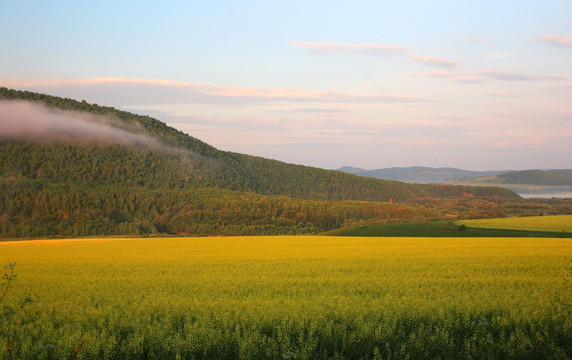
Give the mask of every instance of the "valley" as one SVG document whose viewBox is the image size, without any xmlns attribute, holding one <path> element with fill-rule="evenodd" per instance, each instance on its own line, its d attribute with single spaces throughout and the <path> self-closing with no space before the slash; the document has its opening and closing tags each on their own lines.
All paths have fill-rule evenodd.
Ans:
<svg viewBox="0 0 572 360">
<path fill-rule="evenodd" d="M 152 118 L 74 100 L 2 88 L 0 100 L 32 113 L 35 121 L 56 116 L 57 131 L 44 125 L 0 138 L 0 264 L 5 264 L 0 303 L 7 310 L 0 318 L 0 358 L 79 359 L 299 359 L 504 358 L 508 359 L 565 358 L 571 353 L 570 275 L 572 199 L 526 199 L 503 187 L 450 184 L 407 183 L 297 165 L 217 149 Z"/>
<path fill-rule="evenodd" d="M 0 1 L 0 360 L 572 360 L 572 5 L 572 1 L 223 1 L 35 1 Z"/>
<path fill-rule="evenodd" d="M 4 88 L 0 91 L 3 107 L 15 107 L 16 117 L 26 113 L 42 125 L 22 132 L 6 133 L 0 143 L 0 238 L 19 238 L 92 236 L 255 235 L 312 234 L 357 225 L 452 219 L 572 213 L 572 200 L 524 200 L 513 191 L 500 187 L 410 183 L 359 176 L 342 172 L 292 164 L 248 155 L 218 150 L 155 119 L 81 101 Z M 55 123 L 50 127 L 41 121 L 47 116 Z"/>
</svg>

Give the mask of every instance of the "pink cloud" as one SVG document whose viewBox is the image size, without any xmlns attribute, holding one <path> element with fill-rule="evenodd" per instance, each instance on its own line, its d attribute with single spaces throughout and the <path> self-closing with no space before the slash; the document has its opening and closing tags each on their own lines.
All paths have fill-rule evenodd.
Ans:
<svg viewBox="0 0 572 360">
<path fill-rule="evenodd" d="M 418 74 L 411 74 L 410 76 L 414 77 L 433 78 L 450 78 L 458 75 L 457 74 L 457 73 L 450 71 L 432 71 L 428 73 Z"/>
<path fill-rule="evenodd" d="M 0 79 L 0 85 L 13 88 L 37 91 L 46 91 L 62 96 L 68 96 L 81 97 L 95 101 L 104 101 L 109 104 L 115 104 L 120 100 L 122 105 L 131 104 L 164 104 L 187 103 L 242 105 L 255 103 L 304 102 L 347 103 L 410 102 L 425 102 L 430 100 L 417 98 L 382 94 L 354 94 L 293 88 L 274 88 L 231 86 L 213 84 L 153 79 L 114 77 L 102 77 L 100 78 L 74 79 L 28 79 L 8 78 Z"/>
<path fill-rule="evenodd" d="M 555 81 L 562 80 L 562 78 L 553 76 L 536 75 L 532 75 L 517 73 L 509 72 L 501 70 L 489 70 L 484 72 L 485 76 L 499 80 L 512 81 Z"/>
<path fill-rule="evenodd" d="M 458 63 L 453 61 L 432 56 L 423 57 L 421 56 L 411 55 L 411 58 L 418 61 L 422 62 L 427 65 L 432 66 L 451 69 L 454 68 L 458 68 L 462 67 L 462 65 Z"/>
<path fill-rule="evenodd" d="M 432 72 L 421 74 L 411 74 L 410 76 L 414 77 L 427 78 L 436 78 L 445 79 L 452 82 L 471 83 L 483 83 L 488 81 L 487 79 L 479 76 L 460 74 L 455 72 L 449 71 L 432 71 Z"/>
<path fill-rule="evenodd" d="M 402 53 L 406 53 L 412 49 L 410 47 L 395 45 L 367 44 L 353 44 L 347 43 L 325 42 L 302 42 L 292 41 L 288 44 L 295 46 L 303 47 L 311 50 L 315 52 L 326 53 L 332 52 L 353 53 L 358 53 L 376 56 L 385 56 Z"/>
<path fill-rule="evenodd" d="M 513 134 L 509 132 L 504 134 L 504 138 L 493 142 L 491 145 L 492 147 L 500 149 L 519 149 L 534 148 L 538 147 L 544 143 L 541 138 L 537 136 L 530 135 Z"/>
<path fill-rule="evenodd" d="M 488 82 L 488 80 L 484 78 L 479 76 L 469 75 L 460 75 L 455 77 L 452 79 L 456 82 L 467 83 L 472 83 L 477 84 L 484 83 Z"/>
<path fill-rule="evenodd" d="M 572 48 L 572 38 L 571 36 L 563 35 L 555 35 L 551 36 L 543 36 L 539 37 L 540 40 L 550 45 L 568 48 Z"/>
<path fill-rule="evenodd" d="M 512 93 L 494 92 L 489 92 L 484 95 L 495 97 L 508 98 L 515 98 L 523 96 Z"/>
<path fill-rule="evenodd" d="M 411 47 L 396 45 L 366 44 L 337 43 L 335 42 L 304 42 L 292 41 L 288 44 L 295 46 L 303 47 L 317 53 L 356 53 L 377 56 L 385 56 L 409 53 L 412 49 Z M 411 55 L 411 59 L 425 63 L 426 65 L 450 69 L 461 68 L 461 64 L 453 61 L 432 56 L 423 57 L 421 56 Z"/>
</svg>

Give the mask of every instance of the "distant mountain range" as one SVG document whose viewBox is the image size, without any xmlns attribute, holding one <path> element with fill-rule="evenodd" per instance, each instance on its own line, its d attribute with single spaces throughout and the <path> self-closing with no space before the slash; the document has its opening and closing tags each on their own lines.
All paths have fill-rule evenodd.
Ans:
<svg viewBox="0 0 572 360">
<path fill-rule="evenodd" d="M 347 166 L 338 169 L 341 171 L 361 176 L 365 176 L 389 180 L 417 183 L 438 183 L 462 180 L 479 177 L 493 176 L 505 173 L 508 171 L 471 171 L 448 167 L 442 168 L 435 168 L 418 166 L 410 167 L 397 167 L 369 170 Z"/>
<path fill-rule="evenodd" d="M 436 168 L 416 166 L 412 167 L 397 167 L 369 170 L 347 166 L 338 170 L 360 176 L 413 183 L 455 184 L 488 186 L 500 186 L 511 189 L 521 194 L 539 193 L 572 192 L 572 169 L 532 170 L 514 171 L 510 170 L 492 171 L 472 171 L 454 168 Z"/>
</svg>

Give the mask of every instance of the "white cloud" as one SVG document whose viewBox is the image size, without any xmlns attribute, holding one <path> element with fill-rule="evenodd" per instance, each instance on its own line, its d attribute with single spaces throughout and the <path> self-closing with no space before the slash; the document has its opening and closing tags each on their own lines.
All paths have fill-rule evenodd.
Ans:
<svg viewBox="0 0 572 360">
<path fill-rule="evenodd" d="M 518 73 L 509 72 L 501 70 L 489 70 L 484 72 L 484 75 L 488 77 L 493 78 L 497 80 L 512 81 L 555 81 L 562 80 L 562 78 L 554 76 L 535 75 L 531 75 Z"/>
<path fill-rule="evenodd" d="M 436 67 L 452 69 L 457 68 L 461 68 L 462 66 L 461 64 L 453 61 L 432 56 L 423 57 L 421 56 L 411 55 L 411 58 L 418 61 L 422 62 L 427 65 Z"/>
</svg>

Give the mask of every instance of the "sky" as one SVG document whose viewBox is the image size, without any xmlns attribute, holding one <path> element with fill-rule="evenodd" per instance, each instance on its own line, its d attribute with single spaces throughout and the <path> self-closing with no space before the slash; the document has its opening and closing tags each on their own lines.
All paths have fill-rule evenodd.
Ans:
<svg viewBox="0 0 572 360">
<path fill-rule="evenodd" d="M 351 166 L 369 169 L 412 166 L 454 167 L 472 170 L 504 170 L 572 168 L 572 0 L 521 1 L 511 0 L 357 1 L 218 1 L 0 1 L 0 86 L 45 93 L 100 104 L 154 117 L 217 148 L 294 163 L 330 169 Z"/>
</svg>

